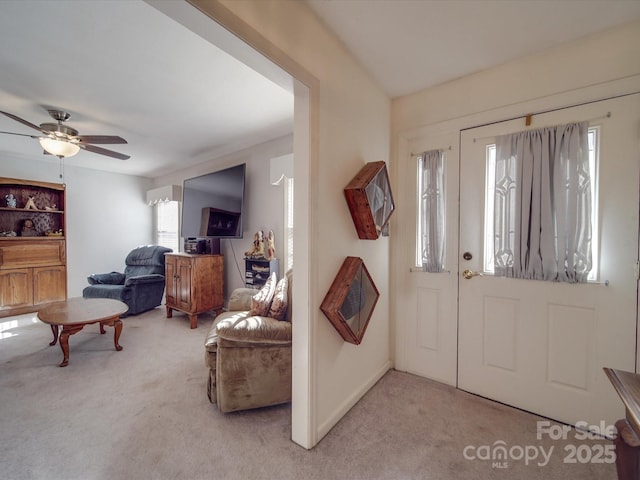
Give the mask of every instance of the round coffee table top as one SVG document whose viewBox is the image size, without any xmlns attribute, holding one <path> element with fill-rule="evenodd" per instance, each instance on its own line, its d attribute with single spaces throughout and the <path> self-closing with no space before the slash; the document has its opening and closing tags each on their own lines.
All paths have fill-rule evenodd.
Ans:
<svg viewBox="0 0 640 480">
<path fill-rule="evenodd" d="M 100 321 L 108 320 L 125 313 L 128 309 L 127 305 L 119 300 L 96 298 L 88 298 L 76 297 L 52 304 L 40 310 L 37 315 L 39 319 L 45 323 L 55 325 L 66 325 L 94 323 Z"/>
</svg>

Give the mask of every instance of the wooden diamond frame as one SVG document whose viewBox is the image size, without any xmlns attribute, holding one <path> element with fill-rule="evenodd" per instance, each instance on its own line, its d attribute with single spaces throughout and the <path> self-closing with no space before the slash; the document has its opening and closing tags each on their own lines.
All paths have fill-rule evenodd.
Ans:
<svg viewBox="0 0 640 480">
<path fill-rule="evenodd" d="M 320 307 L 322 311 L 345 341 L 357 345 L 361 343 L 378 299 L 380 295 L 362 259 L 358 257 L 347 257 L 342 265 Z"/>
</svg>

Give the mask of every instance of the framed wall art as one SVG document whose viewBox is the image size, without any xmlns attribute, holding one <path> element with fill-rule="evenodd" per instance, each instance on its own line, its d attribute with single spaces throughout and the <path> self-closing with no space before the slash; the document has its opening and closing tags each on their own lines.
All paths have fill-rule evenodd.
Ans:
<svg viewBox="0 0 640 480">
<path fill-rule="evenodd" d="M 345 196 L 359 239 L 376 239 L 386 231 L 387 225 L 395 207 L 385 161 L 377 161 L 366 164 L 344 189 Z"/>
</svg>

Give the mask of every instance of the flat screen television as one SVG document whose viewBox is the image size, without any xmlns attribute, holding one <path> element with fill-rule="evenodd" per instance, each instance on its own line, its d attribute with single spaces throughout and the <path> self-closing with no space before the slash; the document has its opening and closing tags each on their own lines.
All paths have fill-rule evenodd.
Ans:
<svg viewBox="0 0 640 480">
<path fill-rule="evenodd" d="M 245 175 L 246 164 L 241 164 L 232 167 L 184 180 L 183 193 L 181 235 L 184 238 L 243 238 L 243 232 L 242 222 L 243 218 Z"/>
</svg>

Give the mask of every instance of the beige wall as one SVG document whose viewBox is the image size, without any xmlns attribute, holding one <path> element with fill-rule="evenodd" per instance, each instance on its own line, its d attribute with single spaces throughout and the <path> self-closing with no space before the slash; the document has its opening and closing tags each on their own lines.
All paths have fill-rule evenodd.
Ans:
<svg viewBox="0 0 640 480">
<path fill-rule="evenodd" d="M 390 100 L 302 2 L 234 0 L 218 2 L 199 2 L 202 8 L 220 18 L 222 5 L 232 12 L 233 18 L 224 20 L 238 30 L 244 30 L 237 18 L 251 27 L 250 37 L 259 50 L 272 53 L 281 65 L 291 71 L 306 71 L 313 86 L 311 93 L 311 160 L 308 190 L 299 194 L 308 195 L 310 227 L 304 238 L 296 231 L 296 252 L 301 239 L 310 247 L 309 266 L 298 266 L 298 274 L 308 268 L 308 304 L 307 314 L 293 320 L 307 325 L 298 332 L 309 332 L 305 337 L 297 336 L 294 326 L 294 389 L 293 422 L 293 439 L 307 448 L 316 444 L 391 365 L 389 347 L 389 238 L 383 238 L 376 241 L 358 240 L 343 194 L 343 188 L 367 161 L 388 160 L 389 151 Z M 346 256 L 361 256 L 376 283 L 381 296 L 362 344 L 357 346 L 345 343 L 320 311 L 319 306 L 341 264 Z M 301 349 L 307 350 L 308 366 L 296 361 Z M 304 183 L 296 171 L 296 186 Z M 296 288 L 305 285 L 297 275 Z"/>
<path fill-rule="evenodd" d="M 625 26 L 587 37 L 581 40 L 531 56 L 526 57 L 473 75 L 468 76 L 410 95 L 394 99 L 392 107 L 392 138 L 397 137 L 398 133 L 448 120 L 460 118 L 483 112 L 487 113 L 484 118 L 492 118 L 490 112 L 500 108 L 576 90 L 635 75 L 640 74 L 640 22 L 635 22 Z"/>
</svg>

